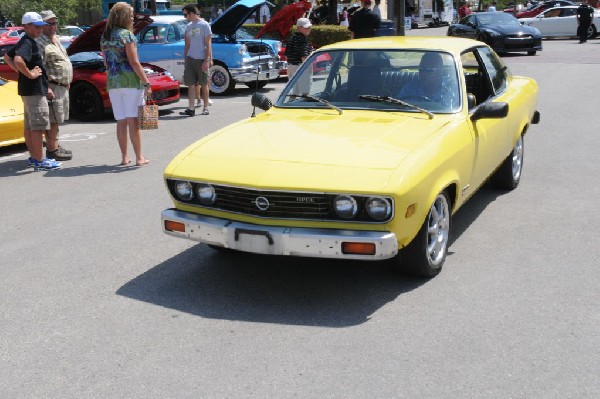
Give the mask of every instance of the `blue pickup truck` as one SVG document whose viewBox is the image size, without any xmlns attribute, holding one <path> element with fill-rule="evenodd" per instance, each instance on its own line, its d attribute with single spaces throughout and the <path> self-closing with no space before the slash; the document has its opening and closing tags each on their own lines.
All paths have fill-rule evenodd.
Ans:
<svg viewBox="0 0 600 399">
<path fill-rule="evenodd" d="M 270 81 L 279 77 L 280 70 L 287 67 L 286 62 L 279 59 L 278 53 L 282 45 L 278 40 L 242 39 L 236 36 L 236 32 L 253 12 L 254 14 L 266 0 L 240 0 L 229 8 L 218 18 L 211 23 L 212 36 L 213 64 L 210 79 L 210 91 L 214 94 L 229 94 L 234 90 L 236 83 L 242 83 L 250 87 L 262 88 Z M 138 54 L 140 61 L 157 65 L 171 72 L 175 78 L 183 82 L 184 58 L 184 35 L 187 22 L 182 15 L 159 15 L 151 17 L 152 22 L 138 33 Z"/>
</svg>

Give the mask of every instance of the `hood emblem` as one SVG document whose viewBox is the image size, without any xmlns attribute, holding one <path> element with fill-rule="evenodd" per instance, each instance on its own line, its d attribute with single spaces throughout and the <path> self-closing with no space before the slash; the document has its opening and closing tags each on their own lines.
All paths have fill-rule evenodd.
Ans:
<svg viewBox="0 0 600 399">
<path fill-rule="evenodd" d="M 270 206 L 270 204 L 267 198 L 260 196 L 255 199 L 254 203 L 259 210 L 266 211 Z"/>
</svg>

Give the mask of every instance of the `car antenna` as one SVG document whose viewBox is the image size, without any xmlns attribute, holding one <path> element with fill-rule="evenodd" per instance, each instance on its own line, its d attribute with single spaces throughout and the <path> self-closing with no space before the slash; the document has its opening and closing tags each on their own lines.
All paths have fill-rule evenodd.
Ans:
<svg viewBox="0 0 600 399">
<path fill-rule="evenodd" d="M 260 62 L 261 60 L 260 51 L 263 47 L 263 37 L 261 34 L 260 40 L 259 57 L 259 61 L 257 65 L 256 80 L 255 79 L 254 91 L 251 98 L 255 98 L 256 94 L 257 94 L 258 86 L 260 71 Z M 256 106 L 256 102 L 252 101 L 253 106 L 253 110 L 251 116 L 253 118 L 257 115 L 255 114 Z"/>
</svg>

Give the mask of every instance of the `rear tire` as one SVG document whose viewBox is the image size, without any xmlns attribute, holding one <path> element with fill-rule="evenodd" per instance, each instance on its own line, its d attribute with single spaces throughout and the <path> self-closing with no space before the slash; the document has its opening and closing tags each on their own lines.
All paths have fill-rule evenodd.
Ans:
<svg viewBox="0 0 600 399">
<path fill-rule="evenodd" d="M 400 270 L 405 273 L 421 277 L 433 277 L 440 273 L 446 258 L 448 249 L 451 225 L 450 201 L 447 193 L 444 191 L 437 195 L 428 213 L 422 226 L 413 241 L 405 248 L 399 252 Z"/>
<path fill-rule="evenodd" d="M 225 66 L 219 64 L 215 64 L 211 69 L 209 80 L 210 88 L 210 92 L 216 95 L 222 95 L 231 94 L 235 87 L 235 82 L 232 77 L 228 70 Z"/>
<path fill-rule="evenodd" d="M 491 183 L 496 187 L 501 189 L 512 190 L 516 188 L 519 184 L 522 173 L 523 162 L 524 158 L 524 137 L 521 135 L 510 154 L 505 159 L 501 165 L 491 177 Z"/>
<path fill-rule="evenodd" d="M 587 39 L 592 39 L 596 37 L 597 35 L 597 30 L 595 26 L 596 25 L 591 25 L 588 31 Z"/>
</svg>

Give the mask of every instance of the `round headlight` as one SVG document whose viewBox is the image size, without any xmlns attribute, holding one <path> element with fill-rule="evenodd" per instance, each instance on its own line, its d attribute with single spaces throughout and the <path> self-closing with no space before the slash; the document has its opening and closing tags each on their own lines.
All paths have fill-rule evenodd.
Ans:
<svg viewBox="0 0 600 399">
<path fill-rule="evenodd" d="M 216 199 L 216 194 L 215 190 L 213 186 L 209 184 L 199 184 L 196 189 L 196 194 L 199 202 L 205 205 L 211 205 L 215 203 Z"/>
<path fill-rule="evenodd" d="M 370 217 L 376 220 L 386 220 L 391 215 L 392 209 L 390 202 L 386 199 L 381 197 L 370 197 L 366 202 L 365 206 L 367 212 Z"/>
<path fill-rule="evenodd" d="M 334 209 L 337 215 L 344 219 L 351 219 L 357 214 L 358 210 L 358 206 L 357 202 L 353 197 L 346 195 L 340 195 L 335 197 L 334 202 Z"/>
<path fill-rule="evenodd" d="M 178 181 L 175 186 L 175 190 L 178 197 L 182 200 L 191 200 L 193 197 L 193 192 L 192 185 L 190 182 L 184 181 Z"/>
</svg>

